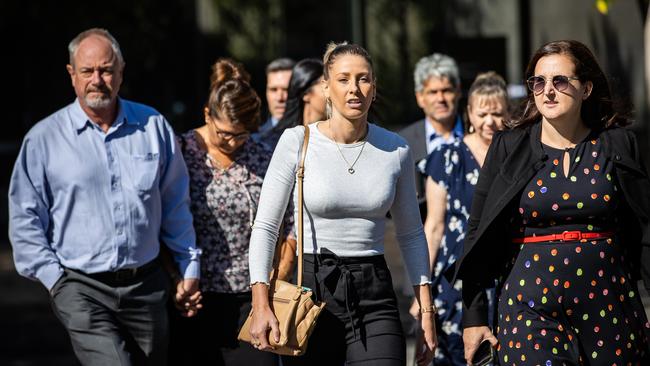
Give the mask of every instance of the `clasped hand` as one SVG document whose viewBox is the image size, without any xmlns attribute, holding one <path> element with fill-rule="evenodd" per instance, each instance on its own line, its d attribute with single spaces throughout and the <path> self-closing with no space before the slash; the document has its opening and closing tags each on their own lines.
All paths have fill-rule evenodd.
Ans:
<svg viewBox="0 0 650 366">
<path fill-rule="evenodd" d="M 199 280 L 194 278 L 187 279 L 181 279 L 176 282 L 176 291 L 174 295 L 174 305 L 180 312 L 182 317 L 192 317 L 196 315 L 199 309 L 203 307 L 201 303 L 202 295 L 199 289 Z"/>
</svg>

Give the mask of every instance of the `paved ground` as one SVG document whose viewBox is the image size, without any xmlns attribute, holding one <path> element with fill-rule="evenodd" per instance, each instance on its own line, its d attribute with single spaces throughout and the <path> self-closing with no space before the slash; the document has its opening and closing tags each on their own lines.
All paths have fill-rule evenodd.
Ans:
<svg viewBox="0 0 650 366">
<path fill-rule="evenodd" d="M 53 366 L 77 364 L 72 352 L 67 335 L 63 328 L 53 314 L 49 304 L 49 299 L 45 289 L 38 283 L 23 278 L 17 275 L 14 269 L 9 244 L 0 243 L 0 289 L 4 296 L 0 296 L 0 365 L 11 366 L 37 366 L 44 365 Z M 413 360 L 413 340 L 409 333 L 413 326 L 408 310 L 412 296 L 412 287 L 408 284 L 397 245 L 391 239 L 386 246 L 386 257 L 393 276 L 393 280 L 402 314 L 402 321 L 407 334 L 407 351 L 409 360 Z M 643 299 L 646 306 L 646 312 L 650 314 L 650 298 L 644 295 Z M 389 224 L 389 238 L 392 238 L 392 228 Z"/>
</svg>

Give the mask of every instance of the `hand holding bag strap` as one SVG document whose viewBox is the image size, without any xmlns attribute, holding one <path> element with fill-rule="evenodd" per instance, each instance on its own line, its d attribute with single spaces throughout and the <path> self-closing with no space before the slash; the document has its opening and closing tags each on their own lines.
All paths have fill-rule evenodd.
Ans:
<svg viewBox="0 0 650 366">
<path fill-rule="evenodd" d="M 299 163 L 296 175 L 298 180 L 298 203 L 296 207 L 298 211 L 298 222 L 297 241 L 298 253 L 297 286 L 302 287 L 303 271 L 303 255 L 304 247 L 303 249 L 304 238 L 303 215 L 303 188 L 304 170 L 306 154 L 309 141 L 310 131 L 309 125 L 304 127 L 304 138 Z"/>
</svg>

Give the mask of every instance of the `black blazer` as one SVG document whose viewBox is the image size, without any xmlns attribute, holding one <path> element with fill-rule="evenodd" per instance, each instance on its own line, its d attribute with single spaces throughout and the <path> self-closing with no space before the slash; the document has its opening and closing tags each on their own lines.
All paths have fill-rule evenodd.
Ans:
<svg viewBox="0 0 650 366">
<path fill-rule="evenodd" d="M 463 280 L 463 327 L 487 325 L 489 317 L 485 289 L 492 286 L 501 273 L 508 258 L 505 248 L 510 240 L 510 219 L 525 186 L 547 162 L 548 158 L 541 146 L 541 122 L 525 127 L 496 133 L 490 147 L 475 190 L 464 248 L 464 254 L 456 265 L 456 277 Z M 605 156 L 614 164 L 613 172 L 624 196 L 617 213 L 620 225 L 618 235 L 627 258 L 633 258 L 632 269 L 636 279 L 642 278 L 646 288 L 650 290 L 650 179 L 641 158 L 635 136 L 630 130 L 615 127 L 601 131 Z"/>
<path fill-rule="evenodd" d="M 425 189 L 426 175 L 423 174 L 418 167 L 422 160 L 426 161 L 427 155 L 425 122 L 425 118 L 413 123 L 398 132 L 407 142 L 410 148 L 415 164 L 415 177 L 416 191 L 421 215 L 423 222 L 426 217 L 426 204 Z"/>
</svg>

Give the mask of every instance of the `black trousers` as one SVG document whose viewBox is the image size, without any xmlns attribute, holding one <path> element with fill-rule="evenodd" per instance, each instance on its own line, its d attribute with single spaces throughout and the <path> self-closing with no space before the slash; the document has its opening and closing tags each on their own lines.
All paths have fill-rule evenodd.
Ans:
<svg viewBox="0 0 650 366">
<path fill-rule="evenodd" d="M 66 328 L 70 336 L 75 355 L 83 365 L 165 365 L 168 340 L 168 325 L 166 305 L 169 289 L 169 279 L 158 264 L 155 269 L 145 275 L 122 281 L 102 281 L 81 273 L 66 269 L 63 276 L 52 289 L 51 304 L 55 314 Z"/>
<path fill-rule="evenodd" d="M 313 333 L 310 337 L 306 354 L 300 357 L 282 356 L 283 366 L 304 365 L 404 365 L 406 361 L 405 340 L 399 316 L 396 297 L 393 288 L 391 275 L 383 256 L 359 257 L 338 257 L 324 247 L 319 255 L 304 255 L 304 286 L 314 289 L 314 299 L 327 302 L 325 308 L 319 317 Z"/>
<path fill-rule="evenodd" d="M 204 292 L 202 302 L 204 306 L 195 317 L 189 318 L 181 317 L 176 309 L 170 310 L 170 323 L 171 335 L 169 351 L 169 365 L 229 365 L 276 366 L 279 358 L 274 354 L 257 350 L 247 343 L 238 341 L 237 336 L 240 328 L 250 313 L 251 307 L 251 293 L 226 293 Z"/>
</svg>

